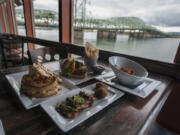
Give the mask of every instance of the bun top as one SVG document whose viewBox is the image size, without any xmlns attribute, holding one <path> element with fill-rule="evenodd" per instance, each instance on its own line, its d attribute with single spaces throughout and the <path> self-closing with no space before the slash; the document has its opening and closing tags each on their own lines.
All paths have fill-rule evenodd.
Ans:
<svg viewBox="0 0 180 135">
<path fill-rule="evenodd" d="M 30 69 L 29 71 L 29 75 L 32 76 L 33 76 L 38 74 L 42 76 L 47 77 L 53 76 L 53 74 L 45 68 L 39 63 L 34 63 Z"/>
<path fill-rule="evenodd" d="M 62 75 L 66 76 L 70 73 L 74 72 L 75 70 L 75 60 L 70 58 L 67 59 L 62 63 L 61 68 Z"/>
<path fill-rule="evenodd" d="M 53 73 L 49 71 L 39 63 L 34 63 L 30 69 L 29 72 L 29 74 L 23 76 L 22 81 L 23 84 L 25 85 L 37 87 L 42 87 L 47 85 L 51 83 L 56 80 L 56 78 Z"/>
<path fill-rule="evenodd" d="M 86 74 L 87 72 L 87 68 L 88 67 L 84 66 L 84 64 L 76 60 L 72 59 L 67 59 L 62 63 L 61 68 L 61 72 L 63 76 L 70 76 L 74 75 L 81 76 Z"/>
</svg>

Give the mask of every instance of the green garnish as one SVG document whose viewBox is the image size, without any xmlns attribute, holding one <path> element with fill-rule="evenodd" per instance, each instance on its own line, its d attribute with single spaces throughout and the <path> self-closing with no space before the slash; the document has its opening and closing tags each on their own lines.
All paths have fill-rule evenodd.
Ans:
<svg viewBox="0 0 180 135">
<path fill-rule="evenodd" d="M 59 103 L 57 103 L 56 108 L 60 107 L 60 106 L 67 109 L 68 110 L 76 111 L 77 112 L 79 110 L 71 106 L 66 104 L 66 101 L 62 102 L 61 104 Z"/>
<path fill-rule="evenodd" d="M 77 112 L 79 110 L 71 106 L 66 105 L 65 107 L 70 110 L 76 111 Z"/>
<path fill-rule="evenodd" d="M 56 109 L 57 108 L 62 104 L 64 103 L 57 103 L 56 105 Z"/>
<path fill-rule="evenodd" d="M 80 97 L 76 96 L 73 96 L 73 100 L 75 104 L 83 104 L 84 103 L 84 99 Z"/>
<path fill-rule="evenodd" d="M 72 70 L 73 63 L 76 61 L 73 59 L 72 59 L 71 63 L 70 63 L 68 68 L 66 69 L 62 75 L 64 76 L 68 76 L 68 72 L 69 74 Z"/>
</svg>

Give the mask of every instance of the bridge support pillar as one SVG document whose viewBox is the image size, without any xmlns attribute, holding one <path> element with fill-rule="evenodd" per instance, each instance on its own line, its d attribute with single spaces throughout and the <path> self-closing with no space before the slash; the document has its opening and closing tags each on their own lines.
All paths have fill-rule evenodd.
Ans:
<svg viewBox="0 0 180 135">
<path fill-rule="evenodd" d="M 117 31 L 108 31 L 102 30 L 98 30 L 97 33 L 97 39 L 105 39 L 112 40 L 116 40 L 117 36 Z"/>
<path fill-rule="evenodd" d="M 75 39 L 79 39 L 83 40 L 84 36 L 84 30 L 82 29 L 74 29 L 74 37 Z"/>
</svg>

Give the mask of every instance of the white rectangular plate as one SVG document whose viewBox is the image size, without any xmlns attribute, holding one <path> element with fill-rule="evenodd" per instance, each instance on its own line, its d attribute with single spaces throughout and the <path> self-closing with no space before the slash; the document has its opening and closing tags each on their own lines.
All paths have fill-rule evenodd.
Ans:
<svg viewBox="0 0 180 135">
<path fill-rule="evenodd" d="M 119 83 L 116 83 L 111 81 L 115 76 L 113 72 L 109 72 L 108 74 L 104 75 L 102 75 L 96 78 L 96 79 L 105 83 L 113 87 L 123 91 L 137 96 L 143 98 L 145 98 L 150 95 L 161 82 L 157 80 L 149 78 L 146 78 L 141 84 L 136 87 L 130 87 L 123 85 Z"/>
<path fill-rule="evenodd" d="M 32 108 L 39 105 L 41 103 L 45 101 L 58 95 L 60 95 L 75 89 L 78 89 L 78 87 L 77 87 L 67 80 L 65 79 L 63 79 L 63 83 L 61 84 L 60 85 L 62 89 L 62 90 L 59 91 L 58 94 L 55 95 L 50 97 L 44 98 L 30 98 L 25 95 L 20 93 L 21 84 L 21 80 L 23 76 L 23 75 L 28 73 L 28 71 L 24 71 L 26 72 L 22 72 L 11 74 L 6 75 L 6 78 L 11 86 L 12 86 L 13 89 L 12 89 L 15 93 L 25 108 L 28 109 Z"/>
<path fill-rule="evenodd" d="M 87 77 L 80 79 L 82 78 L 78 78 L 66 77 L 60 75 L 61 77 L 67 79 L 75 85 L 77 85 L 85 82 L 95 78 L 101 75 L 96 75 L 95 75 L 88 73 Z M 110 72 L 110 68 L 108 68 L 100 64 L 97 65 L 104 67 L 102 68 L 106 69 L 102 72 L 101 76 L 102 75 L 106 74 L 106 73 Z M 60 74 L 61 70 L 60 67 L 58 70 L 54 71 L 54 73 L 59 74 Z M 82 59 L 76 59 L 79 61 L 83 63 L 84 63 Z M 59 64 L 62 63 L 63 60 L 61 60 Z"/>
<path fill-rule="evenodd" d="M 82 90 L 76 90 L 69 92 L 62 96 L 63 95 L 60 95 L 41 104 L 41 106 L 43 109 L 51 118 L 62 131 L 66 132 L 70 130 L 74 127 L 81 123 L 98 112 L 124 95 L 124 93 L 109 86 L 107 86 L 108 88 L 108 95 L 106 98 L 98 100 L 95 101 L 92 107 L 86 109 L 81 112 L 77 117 L 70 119 L 64 117 L 55 110 L 55 107 L 57 103 L 60 103 L 66 100 L 67 97 L 72 96 L 77 94 L 81 91 L 92 93 L 94 88 L 96 84 L 91 84 L 93 85 L 90 85 L 81 89 Z"/>
<path fill-rule="evenodd" d="M 0 121 L 0 135 L 5 135 L 3 126 L 1 120 Z"/>
<path fill-rule="evenodd" d="M 79 78 L 65 77 L 61 75 L 59 76 L 62 78 L 69 80 L 72 84 L 77 85 L 78 85 L 85 82 L 95 78 L 100 75 L 90 75 L 90 74 L 85 78 L 81 79 Z M 106 74 L 108 71 L 109 70 L 105 70 L 105 72 L 104 70 L 102 74 Z M 58 71 L 53 72 L 57 74 L 59 73 L 60 75 L 60 72 Z"/>
</svg>

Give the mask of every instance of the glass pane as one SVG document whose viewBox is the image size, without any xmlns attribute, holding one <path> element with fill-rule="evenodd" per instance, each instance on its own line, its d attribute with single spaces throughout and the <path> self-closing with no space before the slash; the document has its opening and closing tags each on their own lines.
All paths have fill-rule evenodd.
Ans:
<svg viewBox="0 0 180 135">
<path fill-rule="evenodd" d="M 34 12 L 35 30 L 35 34 L 37 38 L 46 39 L 46 40 L 59 41 L 59 33 L 58 12 L 58 0 L 35 0 L 33 1 L 34 7 Z"/>
<path fill-rule="evenodd" d="M 176 52 L 178 46 L 180 41 L 180 9 L 179 11 L 180 2 L 176 0 L 132 0 L 134 1 L 128 0 L 74 0 L 74 20 L 73 24 L 74 28 L 74 43 L 80 45 L 84 45 L 88 42 L 99 48 L 110 51 L 118 52 L 124 54 L 142 57 L 150 59 L 158 60 L 172 63 L 174 59 Z"/>
<path fill-rule="evenodd" d="M 15 7 L 16 17 L 17 23 L 18 35 L 21 35 L 26 36 L 25 25 L 24 12 L 23 8 L 23 4 L 21 1 L 20 3 L 18 2 L 19 3 L 15 2 Z"/>
</svg>

